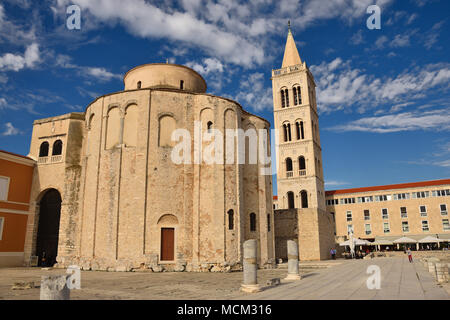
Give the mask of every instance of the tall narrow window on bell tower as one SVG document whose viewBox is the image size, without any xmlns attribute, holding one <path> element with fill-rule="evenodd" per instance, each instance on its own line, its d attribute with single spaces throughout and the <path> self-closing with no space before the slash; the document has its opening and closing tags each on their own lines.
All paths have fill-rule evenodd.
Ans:
<svg viewBox="0 0 450 320">
<path fill-rule="evenodd" d="M 282 108 L 285 108 L 286 104 L 285 106 L 285 100 L 284 91 L 282 88 L 281 93 L 281 104 Z"/>
<path fill-rule="evenodd" d="M 287 130 L 287 125 L 285 124 L 283 124 L 284 141 L 285 142 L 289 141 L 286 139 L 288 139 Z"/>
<path fill-rule="evenodd" d="M 285 93 L 286 107 L 289 107 L 289 98 L 288 89 L 285 89 Z"/>
<path fill-rule="evenodd" d="M 301 87 L 299 86 L 295 89 L 297 89 L 298 103 L 298 105 L 301 105 L 302 103 L 301 91 Z"/>
<path fill-rule="evenodd" d="M 294 104 L 295 106 L 298 105 L 297 92 L 296 87 L 294 87 L 293 90 Z"/>
<path fill-rule="evenodd" d="M 304 125 L 303 121 L 300 121 L 300 138 L 301 140 L 305 139 L 304 134 Z"/>
<path fill-rule="evenodd" d="M 287 125 L 287 133 L 288 141 L 289 141 L 293 140 L 291 138 L 291 126 L 289 122 Z"/>
</svg>

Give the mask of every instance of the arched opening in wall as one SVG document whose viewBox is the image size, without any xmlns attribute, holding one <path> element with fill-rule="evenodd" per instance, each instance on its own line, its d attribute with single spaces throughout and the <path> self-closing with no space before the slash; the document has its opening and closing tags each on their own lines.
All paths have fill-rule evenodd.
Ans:
<svg viewBox="0 0 450 320">
<path fill-rule="evenodd" d="M 303 121 L 300 121 L 299 125 L 300 129 L 300 138 L 301 140 L 305 139 L 304 130 L 304 125 Z"/>
<path fill-rule="evenodd" d="M 171 137 L 174 130 L 176 130 L 176 123 L 175 119 L 171 116 L 169 115 L 165 115 L 160 118 L 159 123 L 159 146 L 162 147 L 171 147 L 174 145 L 174 141 L 171 140 Z"/>
<path fill-rule="evenodd" d="M 283 138 L 284 142 L 287 142 L 288 140 L 287 125 L 288 124 L 283 124 Z"/>
<path fill-rule="evenodd" d="M 308 198 L 307 191 L 303 190 L 303 192 L 302 190 L 300 194 L 301 196 L 301 200 L 302 208 L 308 208 Z"/>
<path fill-rule="evenodd" d="M 166 214 L 161 217 L 158 221 L 157 225 L 160 230 L 160 261 L 175 261 L 175 255 L 176 247 L 175 243 L 176 237 L 175 238 L 176 231 L 176 227 L 178 224 L 178 220 L 175 216 L 170 214 Z"/>
<path fill-rule="evenodd" d="M 49 143 L 47 142 L 43 142 L 40 146 L 39 153 L 39 157 L 47 157 L 49 153 Z"/>
<path fill-rule="evenodd" d="M 291 191 L 290 190 L 287 194 L 288 204 L 288 208 L 291 209 L 295 208 L 294 193 Z"/>
<path fill-rule="evenodd" d="M 63 142 L 60 140 L 56 140 L 53 145 L 52 155 L 54 156 L 58 155 L 62 155 Z"/>
<path fill-rule="evenodd" d="M 61 207 L 61 194 L 55 189 L 51 189 L 46 191 L 39 203 L 39 217 L 36 247 L 36 256 L 38 256 L 38 266 L 45 267 L 52 267 L 56 262 L 58 250 L 59 231 Z"/>
<path fill-rule="evenodd" d="M 306 170 L 306 162 L 304 157 L 302 156 L 300 156 L 299 159 L 299 170 Z"/>
<path fill-rule="evenodd" d="M 123 142 L 127 147 L 137 147 L 138 122 L 139 115 L 138 110 L 138 106 L 135 104 L 131 104 L 126 108 L 125 113 L 124 125 Z"/>
<path fill-rule="evenodd" d="M 286 158 L 286 176 L 288 177 L 292 177 L 293 175 L 293 166 L 292 159 L 290 158 Z"/>
<path fill-rule="evenodd" d="M 268 232 L 272 231 L 271 230 L 271 218 L 270 214 L 267 214 L 267 224 Z"/>
<path fill-rule="evenodd" d="M 256 215 L 255 213 L 251 213 L 250 216 L 250 231 L 255 232 L 256 230 Z"/>
<path fill-rule="evenodd" d="M 280 93 L 281 95 L 281 104 L 282 108 L 285 108 L 286 104 L 285 103 L 285 93 L 283 88 Z"/>
<path fill-rule="evenodd" d="M 291 134 L 291 126 L 289 122 L 287 125 L 287 127 L 288 141 L 292 141 Z"/>
<path fill-rule="evenodd" d="M 234 212 L 233 210 L 229 210 L 227 213 L 228 217 L 228 228 L 229 230 L 233 230 L 234 228 Z"/>
<path fill-rule="evenodd" d="M 184 81 L 182 80 L 180 80 L 180 89 L 183 90 L 184 88 Z"/>
<path fill-rule="evenodd" d="M 289 107 L 289 98 L 288 89 L 285 89 L 285 91 L 284 96 L 285 94 L 286 107 Z"/>
<path fill-rule="evenodd" d="M 111 149 L 120 144 L 121 143 L 120 138 L 121 124 L 120 126 L 121 120 L 121 116 L 119 107 L 115 106 L 110 108 L 107 114 L 107 119 L 106 142 L 106 149 Z"/>
<path fill-rule="evenodd" d="M 211 132 L 213 126 L 213 122 L 209 121 L 207 123 L 207 129 L 208 133 L 212 133 Z"/>
<path fill-rule="evenodd" d="M 142 85 L 142 83 L 143 82 L 139 81 L 137 83 L 137 89 L 141 89 Z"/>
</svg>

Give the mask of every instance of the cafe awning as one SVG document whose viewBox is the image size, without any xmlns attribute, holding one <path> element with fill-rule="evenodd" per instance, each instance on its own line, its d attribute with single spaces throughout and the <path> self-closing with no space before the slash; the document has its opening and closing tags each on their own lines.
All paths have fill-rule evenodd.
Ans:
<svg viewBox="0 0 450 320">
<path fill-rule="evenodd" d="M 393 243 L 417 243 L 417 241 L 407 237 L 401 237 L 401 238 L 394 240 Z"/>
</svg>

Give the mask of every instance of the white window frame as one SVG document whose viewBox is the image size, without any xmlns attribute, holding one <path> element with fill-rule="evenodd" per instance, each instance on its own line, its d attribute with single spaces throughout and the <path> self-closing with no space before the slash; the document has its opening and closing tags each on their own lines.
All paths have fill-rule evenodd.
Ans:
<svg viewBox="0 0 450 320">
<path fill-rule="evenodd" d="M 408 212 L 407 207 L 400 207 L 400 211 L 401 217 L 401 219 L 405 219 L 408 218 Z M 401 209 L 404 208 L 405 208 L 405 214 L 407 215 L 403 216 L 402 210 Z"/>
<path fill-rule="evenodd" d="M 346 211 L 346 221 L 348 222 L 352 222 L 352 217 L 353 219 L 352 215 L 352 211 Z M 350 212 L 350 220 L 348 220 L 349 217 L 348 216 Z"/>
<path fill-rule="evenodd" d="M 402 232 L 407 233 L 409 233 L 409 225 L 408 221 L 402 221 Z M 403 226 L 404 224 L 405 222 L 408 230 L 406 231 L 405 231 Z"/>
<path fill-rule="evenodd" d="M 422 231 L 425 232 L 429 232 L 429 224 L 428 220 L 422 220 Z M 427 230 L 424 230 L 424 222 L 426 222 L 426 226 Z"/>
<path fill-rule="evenodd" d="M 385 220 L 385 219 L 389 219 L 389 210 L 386 208 L 382 208 L 381 211 L 382 215 L 382 219 Z M 384 216 L 383 211 L 384 210 L 386 210 L 387 214 L 386 217 Z"/>
<path fill-rule="evenodd" d="M 0 217 L 0 242 L 2 239 L 3 231 L 5 222 L 5 218 L 4 217 Z"/>
<path fill-rule="evenodd" d="M 351 230 L 354 234 L 354 229 L 353 224 L 348 224 L 347 227 L 347 233 L 350 233 L 350 228 Z"/>
<path fill-rule="evenodd" d="M 420 205 L 419 208 L 419 210 L 421 217 L 426 217 L 427 215 L 427 206 L 425 205 Z M 421 209 L 423 206 L 425 209 L 425 210 L 423 213 Z"/>
<path fill-rule="evenodd" d="M 448 216 L 448 209 L 446 204 L 440 204 L 439 206 L 441 214 L 442 215 L 446 216 L 447 214 Z M 445 211 L 442 211 L 441 206 L 445 206 Z"/>
<path fill-rule="evenodd" d="M 365 209 L 364 211 L 363 209 L 363 213 L 364 221 L 369 221 L 371 220 L 371 216 L 370 211 L 369 209 Z M 368 218 L 366 218 L 366 210 L 368 213 Z"/>
<path fill-rule="evenodd" d="M 446 231 L 450 230 L 450 223 L 449 219 L 443 219 L 442 218 L 442 222 L 443 230 Z M 447 222 L 448 227 L 446 230 L 444 222 L 446 220 Z"/>
<path fill-rule="evenodd" d="M 387 234 L 385 233 L 390 233 L 390 223 L 388 222 L 384 222 L 383 225 L 383 233 Z M 386 223 L 388 226 L 388 231 L 386 231 L 385 227 Z"/>
<path fill-rule="evenodd" d="M 368 235 L 372 234 L 371 225 L 372 224 L 365 224 L 365 234 Z M 367 227 L 368 225 L 368 229 Z"/>
<path fill-rule="evenodd" d="M 2 176 L 0 176 L 0 178 L 3 178 L 7 180 L 6 188 L 5 199 L 1 199 L 0 197 L 0 201 L 7 201 L 8 199 L 9 194 L 10 182 L 10 177 Z"/>
</svg>

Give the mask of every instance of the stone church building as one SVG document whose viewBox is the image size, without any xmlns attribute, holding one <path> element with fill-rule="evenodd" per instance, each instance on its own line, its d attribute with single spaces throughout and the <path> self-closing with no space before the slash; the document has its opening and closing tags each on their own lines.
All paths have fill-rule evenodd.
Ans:
<svg viewBox="0 0 450 320">
<path fill-rule="evenodd" d="M 272 176 L 261 174 L 266 165 L 258 158 L 256 163 L 211 164 L 203 163 L 174 163 L 170 157 L 176 144 L 172 139 L 173 130 L 185 129 L 195 138 L 196 123 L 201 123 L 201 132 L 219 129 L 226 141 L 228 129 L 256 129 L 259 136 L 265 130 L 270 138 L 270 122 L 246 111 L 235 101 L 205 93 L 208 85 L 198 73 L 188 67 L 172 64 L 146 64 L 132 69 L 124 76 L 124 90 L 98 97 L 81 113 L 73 113 L 34 121 L 29 157 L 37 162 L 32 183 L 31 204 L 24 249 L 25 265 L 37 260 L 39 265 L 80 266 L 84 269 L 125 271 L 142 267 L 195 271 L 222 270 L 241 265 L 243 242 L 249 239 L 258 239 L 258 265 L 272 265 L 277 257 L 283 257 L 286 239 L 298 239 L 301 260 L 328 259 L 325 253 L 334 243 L 334 226 L 331 217 L 326 214 L 321 152 L 314 79 L 305 63 L 301 61 L 290 29 L 282 69 L 272 71 L 275 126 L 281 133 L 277 144 L 278 210 L 273 211 Z M 249 149 L 246 137 L 236 136 L 235 157 L 239 143 L 244 143 L 247 153 Z M 199 151 L 192 138 L 190 154 L 193 160 Z M 201 141 L 200 152 L 207 144 Z"/>
</svg>

